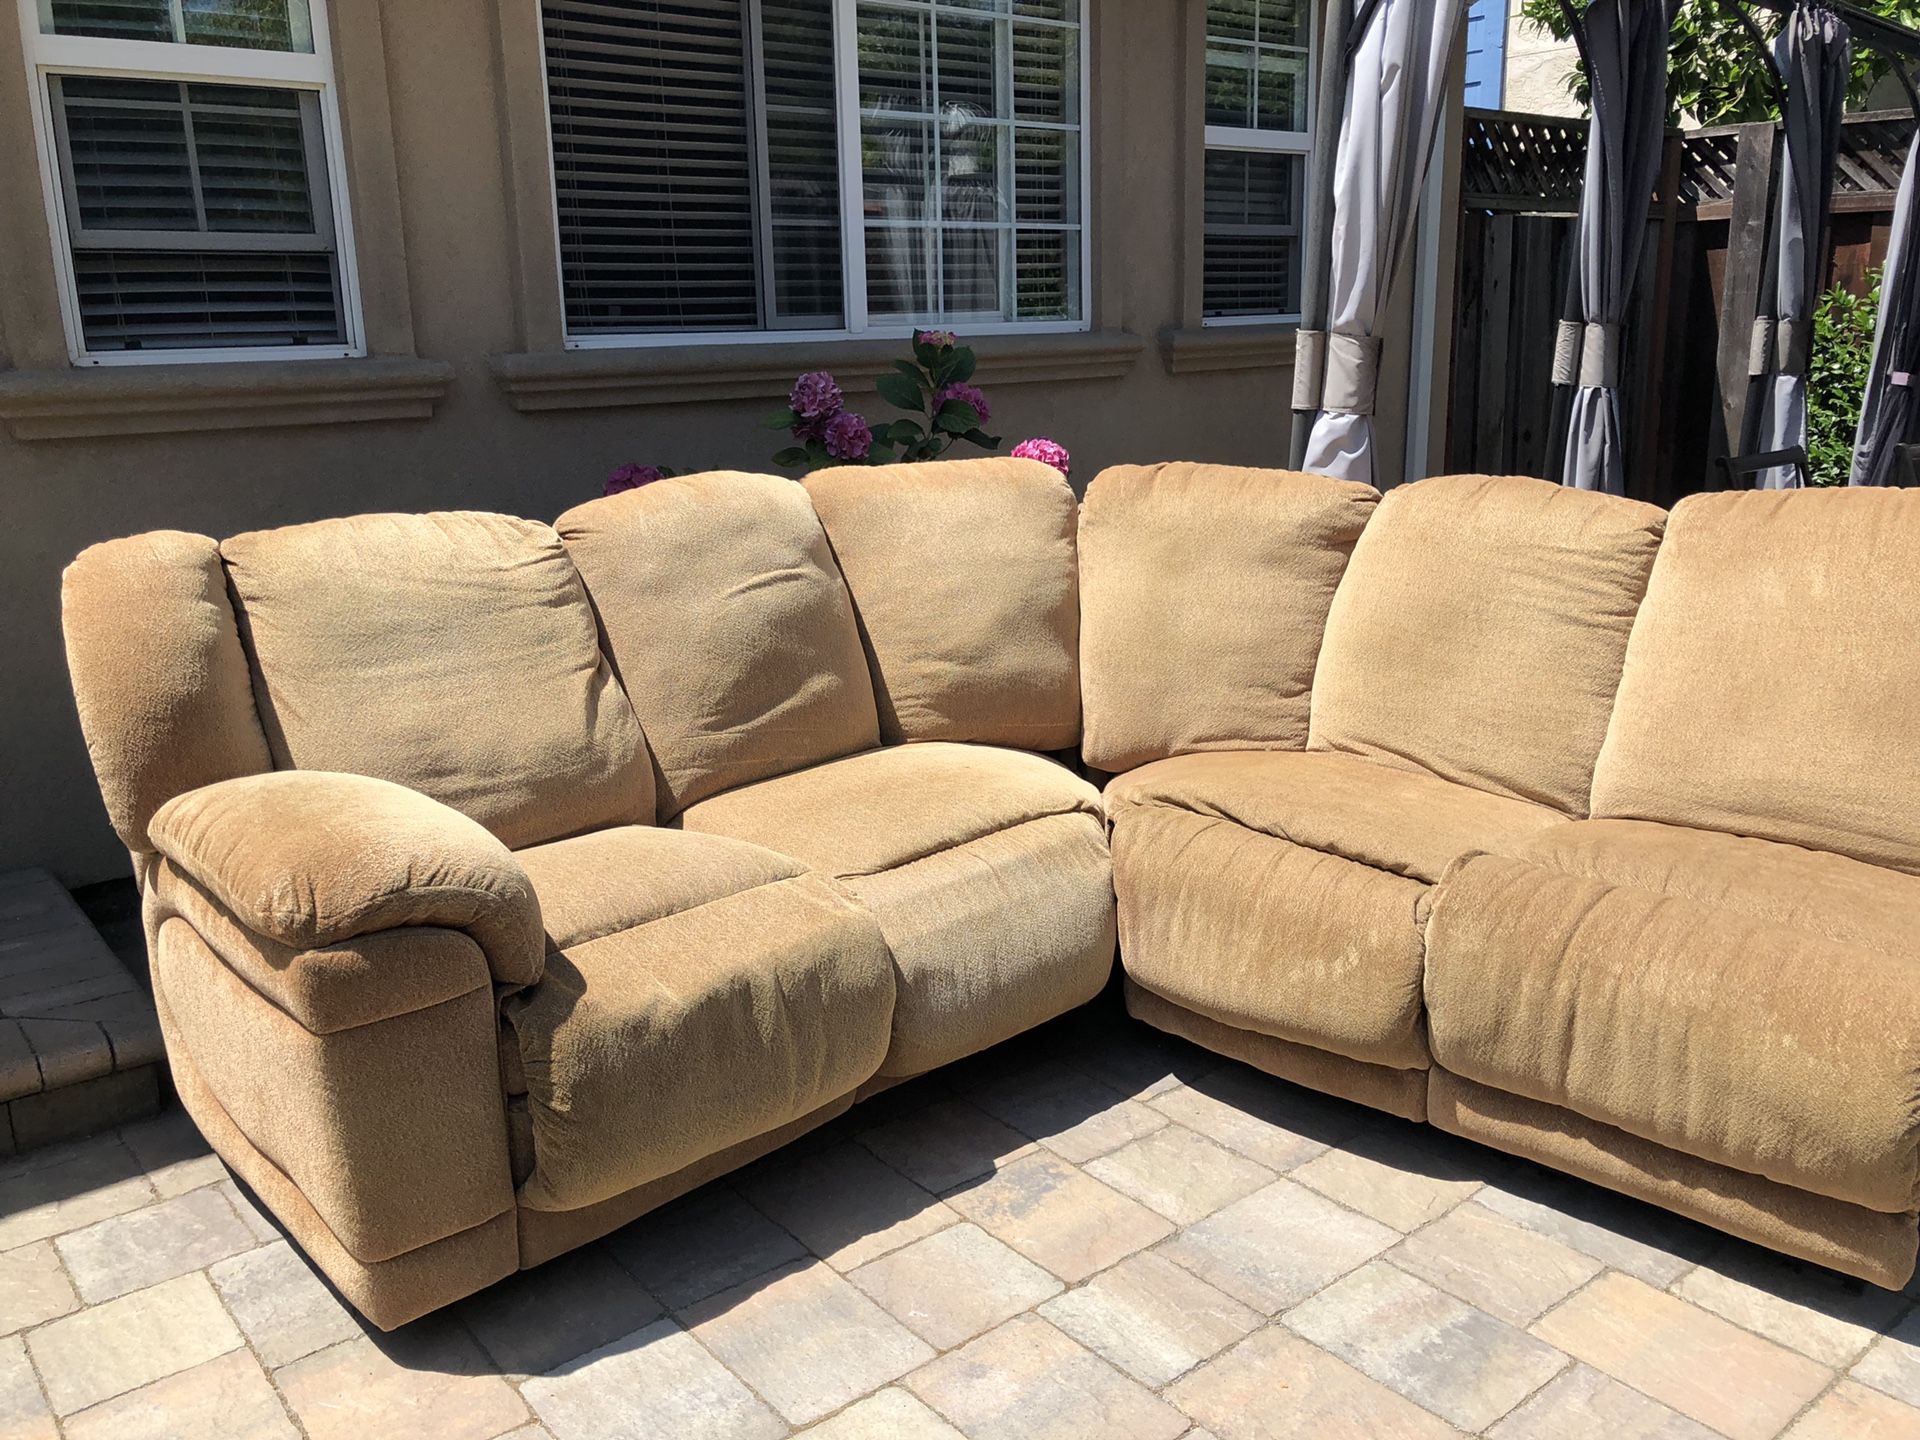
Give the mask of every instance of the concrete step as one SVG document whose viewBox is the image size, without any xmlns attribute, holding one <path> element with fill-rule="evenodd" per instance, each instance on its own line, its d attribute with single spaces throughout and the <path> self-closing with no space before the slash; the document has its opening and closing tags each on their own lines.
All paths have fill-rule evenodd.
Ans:
<svg viewBox="0 0 1920 1440">
<path fill-rule="evenodd" d="M 156 1111 L 167 1088 L 163 1048 L 153 1002 L 68 893 L 45 869 L 30 868 L 0 872 L 0 1156 L 124 1123 Z"/>
</svg>

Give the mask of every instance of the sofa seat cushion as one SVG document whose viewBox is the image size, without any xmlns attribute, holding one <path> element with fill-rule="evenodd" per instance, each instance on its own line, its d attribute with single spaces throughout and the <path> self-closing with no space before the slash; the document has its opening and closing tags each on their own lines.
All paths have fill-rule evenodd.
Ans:
<svg viewBox="0 0 1920 1440">
<path fill-rule="evenodd" d="M 758 783 L 694 804 L 680 818 L 685 830 L 752 841 L 835 879 L 869 908 L 890 947 L 898 978 L 892 1040 L 881 1074 L 898 1077 L 919 1073 L 999 1042 L 1093 997 L 1111 974 L 1115 941 L 1111 870 L 1097 791 L 1070 771 L 1036 755 L 981 746 L 931 742 L 875 750 Z"/>
<path fill-rule="evenodd" d="M 1301 752 L 1215 752 L 1154 762 L 1113 781 L 1107 788 L 1124 965 L 1138 985 L 1219 1023 L 1403 1070 L 1424 1067 L 1428 1059 L 1421 1018 L 1422 949 L 1418 918 L 1430 884 L 1453 858 L 1467 851 L 1513 845 L 1565 820 L 1550 810 L 1351 756 Z"/>
<path fill-rule="evenodd" d="M 1920 878 L 1774 842 L 1640 822 L 1594 821 L 1538 835 L 1506 856 L 1476 855 L 1455 868 L 1435 891 L 1428 927 L 1427 1004 L 1434 1057 L 1447 1070 L 1481 1084 L 1554 1105 L 1703 1159 L 1885 1213 L 1914 1209 L 1920 1150 Z"/>
<path fill-rule="evenodd" d="M 533 1210 L 567 1210 L 595 1204 L 794 1120 L 853 1090 L 872 1075 L 885 1052 L 895 984 L 885 943 L 866 909 L 834 881 L 749 843 L 646 827 L 621 827 L 536 847 L 517 854 L 541 902 L 549 951 L 541 983 L 502 1000 L 507 1090 L 523 1092 L 534 1161 L 520 1188 L 520 1204 Z"/>
</svg>

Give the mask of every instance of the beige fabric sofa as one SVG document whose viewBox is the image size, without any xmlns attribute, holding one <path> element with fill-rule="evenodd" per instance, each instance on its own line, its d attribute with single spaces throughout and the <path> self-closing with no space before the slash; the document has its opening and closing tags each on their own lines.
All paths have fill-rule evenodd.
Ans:
<svg viewBox="0 0 1920 1440">
<path fill-rule="evenodd" d="M 1128 1004 L 1136 1017 L 1282 1076 L 1478 1139 L 1891 1288 L 1913 1275 L 1920 1162 L 1920 777 L 1913 732 L 1920 686 L 1920 493 L 1885 491 L 1713 494 L 1683 500 L 1673 512 L 1516 478 L 1450 477 L 1404 486 L 1382 497 L 1363 527 L 1338 522 L 1373 497 L 1334 480 L 1168 466 L 1110 471 L 1091 484 L 1081 515 L 1086 759 L 1120 773 L 1106 787 Z M 1158 644 L 1128 653 L 1124 637 L 1149 583 L 1159 589 Z M 1153 713 L 1152 694 L 1193 697 L 1196 709 Z M 1223 604 L 1226 594 L 1262 595 L 1262 608 Z"/>
<path fill-rule="evenodd" d="M 142 883 L 156 996 L 180 1097 L 209 1139 L 363 1314 L 388 1328 L 599 1235 L 835 1116 L 862 1095 L 982 1049 L 1093 998 L 1121 961 L 1136 1016 L 1278 1074 L 1551 1163 L 1887 1285 L 1913 1270 L 1917 1005 L 1906 982 L 1920 929 L 1920 812 L 1902 719 L 1920 710 L 1920 509 L 1900 495 L 1701 498 L 1674 513 L 1515 479 L 1455 476 L 1391 492 L 1296 474 L 1184 465 L 1120 468 L 1095 479 L 1083 504 L 1044 466 L 999 459 L 818 473 L 803 484 L 740 473 L 677 478 L 573 509 L 551 526 L 494 515 L 362 516 L 229 539 L 159 532 L 94 547 L 68 570 L 64 617 L 79 712 L 107 806 Z"/>
</svg>

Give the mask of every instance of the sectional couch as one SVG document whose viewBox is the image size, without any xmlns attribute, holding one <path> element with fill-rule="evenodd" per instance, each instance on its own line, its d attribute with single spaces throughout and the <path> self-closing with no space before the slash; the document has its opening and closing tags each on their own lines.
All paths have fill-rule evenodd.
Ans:
<svg viewBox="0 0 1920 1440">
<path fill-rule="evenodd" d="M 1920 496 L 1899 492 L 1703 495 L 1672 512 L 1515 478 L 1439 478 L 1389 492 L 1306 475 L 1188 465 L 1117 468 L 1095 479 L 1083 504 L 1043 465 L 997 460 L 821 471 L 803 483 L 729 472 L 666 480 L 539 523 L 477 513 L 359 516 L 223 540 L 166 531 L 94 546 L 67 571 L 63 609 L 76 701 L 105 802 L 142 885 L 156 999 L 181 1100 L 216 1149 L 372 1323 L 389 1328 L 606 1232 L 831 1118 L 868 1093 L 992 1045 L 1094 997 L 1120 960 L 1134 1016 L 1276 1074 L 1529 1156 L 1887 1286 L 1913 1272 L 1920 1057 L 1920 781 L 1908 724 L 1920 708 Z"/>
</svg>

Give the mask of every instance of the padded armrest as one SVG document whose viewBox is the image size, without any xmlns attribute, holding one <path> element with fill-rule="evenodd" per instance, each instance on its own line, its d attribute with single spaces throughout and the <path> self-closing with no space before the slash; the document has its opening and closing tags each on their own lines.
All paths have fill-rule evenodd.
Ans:
<svg viewBox="0 0 1920 1440">
<path fill-rule="evenodd" d="M 156 850 L 256 934 L 295 950 L 313 950 L 400 926 L 437 926 L 466 931 L 482 949 L 496 984 L 533 985 L 543 973 L 545 942 L 540 907 L 528 877 L 510 851 L 481 825 L 434 799 L 386 780 L 330 772 L 282 771 L 223 781 L 179 795 L 155 813 L 148 832 Z"/>
</svg>

